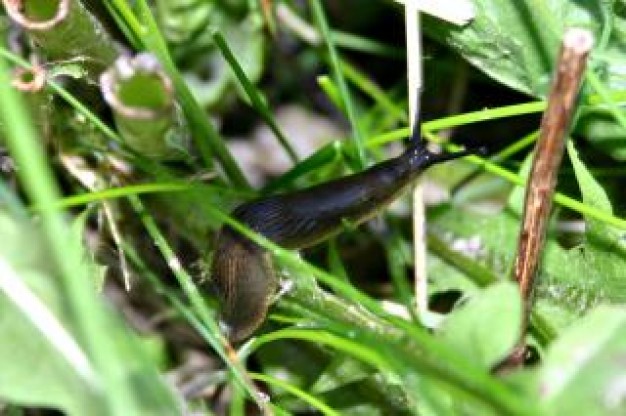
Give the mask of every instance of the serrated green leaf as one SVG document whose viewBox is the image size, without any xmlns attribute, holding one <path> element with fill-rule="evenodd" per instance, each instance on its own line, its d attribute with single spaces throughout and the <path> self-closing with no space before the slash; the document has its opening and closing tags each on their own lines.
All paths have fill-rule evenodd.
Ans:
<svg viewBox="0 0 626 416">
<path fill-rule="evenodd" d="M 473 0 L 476 16 L 470 24 L 460 29 L 444 22 L 429 19 L 425 27 L 426 33 L 438 40 L 448 44 L 471 63 L 494 79 L 515 89 L 538 96 L 546 96 L 554 60 L 565 28 L 574 26 L 583 27 L 591 30 L 597 38 L 601 38 L 602 16 L 610 6 L 600 1 L 580 3 L 567 0 L 521 0 L 513 2 L 494 0 Z M 615 59 L 608 64 L 608 72 L 618 74 L 620 69 L 625 64 Z"/>
<path fill-rule="evenodd" d="M 620 92 L 626 90 L 626 62 L 623 58 L 623 52 L 626 45 L 626 21 L 622 7 L 613 0 L 603 0 L 581 2 L 568 0 L 520 0 L 515 2 L 494 0 L 473 0 L 477 17 L 463 29 L 435 19 L 425 19 L 424 31 L 430 36 L 454 49 L 469 62 L 495 80 L 512 88 L 539 97 L 546 97 L 556 57 L 563 33 L 568 27 L 581 27 L 591 31 L 596 41 L 589 67 L 599 75 L 612 92 Z M 600 148 L 615 157 L 622 160 L 626 157 L 625 131 L 604 108 L 595 106 L 587 109 L 581 116 L 577 132 L 583 134 Z"/>
</svg>

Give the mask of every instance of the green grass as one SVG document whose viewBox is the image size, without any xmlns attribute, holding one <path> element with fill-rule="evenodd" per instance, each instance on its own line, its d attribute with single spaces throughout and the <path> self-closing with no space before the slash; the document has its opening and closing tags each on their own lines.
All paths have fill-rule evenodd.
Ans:
<svg viewBox="0 0 626 416">
<path fill-rule="evenodd" d="M 406 215 L 390 212 L 375 226 L 350 230 L 304 255 L 280 247 L 229 216 L 232 206 L 261 194 L 288 191 L 327 181 L 385 158 L 387 145 L 408 137 L 406 99 L 397 100 L 405 79 L 394 85 L 379 84 L 363 61 L 385 59 L 393 52 L 393 65 L 398 65 L 396 45 L 344 31 L 345 15 L 316 0 L 302 17 L 310 29 L 316 27 L 322 44 L 316 49 L 286 29 L 284 34 L 303 48 L 287 59 L 264 62 L 267 77 L 259 84 L 245 76 L 243 57 L 231 27 L 243 16 L 262 19 L 257 5 L 217 6 L 221 27 L 192 32 L 187 44 L 168 43 L 167 34 L 145 0 L 133 7 L 121 0 L 105 2 L 117 25 L 135 48 L 150 51 L 161 61 L 176 87 L 176 94 L 198 153 L 196 162 L 176 165 L 153 161 L 126 148 L 123 138 L 98 109 L 80 78 L 71 90 L 51 78 L 44 93 L 58 98 L 50 104 L 53 129 L 46 132 L 31 123 L 26 100 L 11 87 L 8 65 L 29 67 L 27 61 L 0 47 L 0 135 L 18 169 L 0 181 L 0 237 L 16 228 L 42 236 L 32 257 L 23 259 L 9 245 L 0 251 L 0 262 L 23 280 L 38 302 L 9 303 L 17 293 L 0 294 L 0 307 L 27 318 L 0 323 L 5 333 L 32 334 L 28 321 L 42 304 L 64 331 L 34 331 L 42 348 L 43 387 L 28 388 L 28 359 L 0 357 L 0 373 L 17 374 L 13 384 L 0 383 L 0 396 L 16 408 L 48 404 L 74 414 L 83 414 L 90 399 L 103 414 L 182 414 L 179 404 L 211 415 L 218 402 L 228 405 L 231 414 L 245 414 L 247 403 L 277 414 L 300 414 L 312 409 L 324 415 L 352 414 L 346 403 L 358 403 L 366 412 L 386 414 L 477 414 L 534 415 L 563 413 L 575 394 L 581 399 L 580 409 L 593 414 L 611 414 L 591 399 L 598 390 L 606 393 L 617 369 L 606 364 L 623 352 L 625 290 L 620 274 L 624 270 L 622 196 L 613 190 L 622 178 L 618 165 L 607 179 L 594 174 L 613 154 L 579 132 L 570 151 L 573 169 L 563 169 L 561 191 L 553 198 L 559 209 L 548 237 L 529 339 L 536 347 L 541 361 L 533 371 L 519 370 L 505 378 L 490 371 L 511 344 L 502 333 L 516 334 L 519 322 L 501 311 L 518 299 L 494 296 L 490 290 L 508 279 L 527 179 L 509 167 L 527 164 L 538 125 L 516 139 L 507 130 L 498 133 L 508 143 L 490 157 L 470 156 L 427 173 L 454 194 L 470 189 L 480 200 L 450 201 L 427 210 L 428 269 L 433 303 L 439 294 L 459 292 L 467 304 L 441 312 L 448 321 L 433 329 L 420 326 L 412 309 L 410 239 Z M 267 323 L 248 342 L 232 346 L 221 333 L 216 301 L 206 282 L 216 231 L 225 223 L 269 252 L 283 280 L 292 286 L 273 303 Z M 294 84 L 279 78 L 281 67 L 297 63 L 297 76 L 321 77 L 320 88 L 338 115 L 344 114 L 349 132 L 301 159 L 294 152 L 296 137 L 287 137 L 275 110 L 283 103 L 310 106 L 305 95 L 289 90 Z M 281 151 L 289 155 L 291 168 L 258 191 L 252 190 L 211 117 L 227 119 L 232 111 L 254 112 L 271 130 Z M 486 83 L 506 96 L 508 85 L 521 86 L 525 79 L 511 67 L 493 65 L 489 78 L 473 77 L 464 100 L 476 110 L 423 121 L 424 137 L 450 151 L 460 148 L 437 136 L 441 130 L 488 126 L 499 119 L 515 125 L 526 115 L 542 113 L 547 104 L 538 98 L 487 108 L 472 105 Z M 200 107 L 185 79 L 186 63 L 173 59 L 196 42 L 222 58 L 251 105 L 233 106 L 236 89 L 228 90 L 224 105 L 213 114 Z M 76 343 L 94 377 L 94 385 L 71 396 L 45 387 L 75 374 L 55 367 L 59 355 L 46 344 L 46 334 L 65 339 Z M 617 126 L 626 129 L 622 91 L 592 63 L 580 103 L 583 111 L 603 111 Z M 123 309 L 107 307 L 109 290 L 94 290 L 103 271 L 97 261 L 105 261 L 114 276 L 123 264 L 80 241 L 89 234 L 127 258 L 135 281 L 130 294 L 121 293 Z M 209 373 L 201 395 L 185 396 L 162 383 L 162 372 L 180 373 L 184 356 L 192 349 L 209 364 L 198 374 Z M 573 247 L 565 246 L 557 228 L 562 217 L 585 220 L 586 228 Z M 373 247 L 360 256 L 384 258 L 383 266 L 373 277 L 355 267 L 369 258 L 350 259 L 362 247 Z M 453 52 L 474 62 L 472 37 L 454 32 Z M 109 225 L 99 223 L 104 208 L 112 210 L 122 241 L 108 239 Z M 122 309 L 150 323 L 148 333 L 130 329 L 132 322 L 117 312 Z M 69 172 L 58 158 L 71 155 L 86 164 Z M 445 91 L 445 75 L 434 75 L 441 83 L 426 86 L 426 95 Z M 574 346 L 587 353 L 588 365 L 566 357 Z M 425 31 L 436 38 L 444 28 L 424 19 Z M 183 29 L 204 21 L 191 12 L 180 24 Z M 157 357 L 146 347 L 148 335 L 163 346 Z M 458 248 L 463 242 L 476 240 L 481 249 L 473 253 Z M 409 319 L 393 314 L 382 300 L 395 303 Z M 266 33 L 265 49 L 274 51 L 280 41 Z M 587 324 L 600 316 L 612 324 L 605 328 Z M 559 386 L 554 374 L 565 371 L 572 377 Z M 80 184 L 91 175 L 99 180 L 91 189 Z M 481 33 L 487 23 L 480 17 L 471 29 Z M 471 305 L 490 305 L 488 313 L 477 312 Z M 610 53 L 611 41 L 604 32 L 602 45 Z M 117 287 L 116 278 L 108 276 L 107 287 Z M 453 72 L 454 59 L 441 57 Z M 534 79 L 528 91 L 541 83 Z"/>
</svg>

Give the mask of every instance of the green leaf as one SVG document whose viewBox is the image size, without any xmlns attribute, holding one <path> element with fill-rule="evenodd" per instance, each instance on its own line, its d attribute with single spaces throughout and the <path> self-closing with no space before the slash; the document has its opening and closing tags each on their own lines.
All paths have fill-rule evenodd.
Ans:
<svg viewBox="0 0 626 416">
<path fill-rule="evenodd" d="M 43 406 L 61 410 L 70 415 L 106 415 L 106 408 L 100 405 L 103 394 L 109 393 L 103 388 L 101 375 L 96 373 L 89 355 L 84 349 L 75 331 L 75 321 L 68 311 L 66 299 L 53 267 L 50 263 L 44 240 L 37 229 L 22 218 L 17 219 L 0 209 L 0 239 L 12 243 L 0 245 L 0 350 L 0 398 L 7 402 L 30 406 Z M 178 410 L 171 394 L 164 385 L 137 339 L 117 321 L 112 316 L 101 329 L 110 338 L 115 340 L 116 356 L 124 368 L 117 378 L 131 394 L 132 399 L 127 408 L 127 415 L 144 414 L 164 415 L 177 414 Z M 97 271 L 95 265 L 86 270 Z M 92 278 L 82 274 L 81 278 Z"/>
<path fill-rule="evenodd" d="M 626 135 L 626 130 L 617 123 L 611 113 L 605 109 L 595 109 L 592 111 L 584 111 L 581 115 L 575 132 L 585 137 L 599 149 L 616 159 L 621 161 L 626 160 L 626 145 L 623 140 Z"/>
<path fill-rule="evenodd" d="M 461 28 L 429 18 L 425 25 L 426 34 L 449 45 L 471 63 L 491 77 L 512 88 L 538 96 L 545 96 L 560 40 L 565 28 L 575 26 L 591 29 L 597 40 L 602 38 L 601 30 L 608 27 L 602 17 L 611 17 L 612 1 L 576 2 L 568 0 L 521 0 L 513 2 L 494 0 L 473 0 L 477 17 L 468 25 Z M 624 59 L 614 59 L 607 57 L 606 72 L 617 78 L 624 66 Z M 612 43 L 605 47 L 619 47 L 617 39 L 611 37 Z M 613 30 L 623 33 L 621 28 L 614 27 Z"/>
<path fill-rule="evenodd" d="M 539 97 L 546 97 L 556 56 L 563 33 L 568 27 L 581 27 L 592 31 L 596 41 L 588 67 L 599 76 L 610 91 L 618 97 L 623 97 L 626 86 L 626 62 L 623 58 L 623 52 L 626 45 L 626 21 L 623 7 L 612 0 L 595 1 L 547 0 L 519 0 L 514 2 L 494 0 L 473 0 L 476 16 L 469 25 L 461 28 L 430 18 L 426 18 L 424 28 L 428 35 L 454 49 L 469 62 L 495 80 L 512 88 Z M 600 149 L 620 160 L 626 158 L 625 128 L 617 123 L 606 107 L 590 102 L 591 106 L 585 107 L 575 131 L 585 136 Z"/>
<path fill-rule="evenodd" d="M 623 277 L 623 271 L 626 267 L 626 249 L 623 243 L 623 234 L 614 228 L 600 221 L 586 217 L 586 238 L 585 251 L 582 252 L 590 269 L 594 270 L 602 289 L 607 295 L 607 300 L 618 301 L 626 301 L 626 281 Z M 613 212 L 611 204 L 604 190 L 593 177 L 579 157 L 572 143 L 568 142 L 568 151 L 581 192 L 583 198 L 583 202 L 595 208 L 609 213 Z"/>
<path fill-rule="evenodd" d="M 520 325 L 522 313 L 522 304 L 518 288 L 513 282 L 503 281 L 488 287 L 480 292 L 450 314 L 440 330 L 442 339 L 453 348 L 463 354 L 468 358 L 484 367 L 489 368 L 501 361 L 514 346 L 520 335 Z"/>
<path fill-rule="evenodd" d="M 60 409 L 70 414 L 99 414 L 96 409 L 90 409 L 90 402 L 96 391 L 96 379 L 85 352 L 79 345 L 70 330 L 67 319 L 62 313 L 63 309 L 56 281 L 50 278 L 41 259 L 45 259 L 45 253 L 40 243 L 41 239 L 28 224 L 14 219 L 0 211 L 0 239 L 13 242 L 0 246 L 0 337 L 0 394 L 3 400 L 32 406 L 44 406 Z M 23 250 L 27 243 L 28 250 Z"/>
<path fill-rule="evenodd" d="M 228 7 L 221 8 L 218 3 L 210 2 L 184 1 L 192 4 L 185 7 L 176 2 L 158 1 L 157 16 L 168 40 L 176 61 L 184 67 L 183 74 L 195 97 L 204 108 L 222 105 L 227 93 L 235 87 L 245 98 L 245 93 L 239 88 L 237 78 L 232 74 L 229 66 L 215 46 L 212 37 L 213 31 L 218 30 L 223 33 L 249 80 L 255 82 L 259 80 L 263 71 L 264 45 L 263 26 L 256 15 L 251 14 L 244 18 L 228 13 Z"/>
<path fill-rule="evenodd" d="M 537 307 L 553 328 L 563 328 L 569 325 L 576 317 L 601 302 L 626 302 L 626 283 L 623 278 L 623 271 L 626 267 L 626 258 L 618 231 L 602 222 L 587 217 L 587 229 L 584 243 L 571 249 L 564 249 L 555 239 L 549 229 L 535 293 Z M 454 239 L 473 238 L 480 242 L 480 255 L 479 262 L 486 265 L 503 278 L 507 278 L 515 255 L 524 198 L 524 190 L 516 187 L 510 195 L 507 207 L 497 215 L 487 217 L 463 210 L 459 207 L 452 207 L 433 221 L 441 233 L 452 233 Z M 584 203 L 598 210 L 612 212 L 611 205 L 604 191 L 579 159 L 570 143 L 570 155 L 581 190 Z M 531 161 L 530 155 L 520 169 L 520 176 L 527 176 Z"/>
<path fill-rule="evenodd" d="M 549 349 L 540 372 L 538 389 L 545 409 L 551 414 L 558 415 L 574 414 L 592 416 L 626 414 L 626 378 L 624 370 L 624 351 L 626 351 L 626 310 L 622 307 L 601 306 L 591 312 L 572 327 Z"/>
<path fill-rule="evenodd" d="M 572 142 L 570 140 L 567 144 L 568 153 L 573 166 L 575 175 L 578 182 L 584 203 L 598 209 L 606 212 L 612 214 L 613 210 L 610 201 L 605 192 L 588 170 L 580 158 Z M 588 226 L 587 233 L 591 238 L 596 237 L 618 238 L 619 237 L 615 229 L 599 221 L 592 218 L 586 218 L 586 222 Z"/>
</svg>

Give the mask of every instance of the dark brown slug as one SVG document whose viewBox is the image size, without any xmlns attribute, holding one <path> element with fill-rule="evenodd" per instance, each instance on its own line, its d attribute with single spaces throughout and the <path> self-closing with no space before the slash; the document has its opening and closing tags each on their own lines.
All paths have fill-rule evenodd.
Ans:
<svg viewBox="0 0 626 416">
<path fill-rule="evenodd" d="M 344 223 L 357 225 L 371 218 L 395 199 L 429 166 L 466 155 L 468 151 L 439 155 L 430 152 L 421 138 L 419 124 L 416 128 L 409 147 L 399 156 L 373 166 L 361 172 L 299 191 L 266 197 L 242 204 L 233 211 L 232 217 L 277 244 L 290 249 L 301 249 L 315 244 L 340 232 Z M 212 267 L 212 280 L 216 288 L 220 304 L 222 323 L 230 341 L 240 341 L 251 335 L 263 321 L 278 284 L 270 254 L 264 249 L 229 227 L 225 226 L 219 231 Z"/>
</svg>

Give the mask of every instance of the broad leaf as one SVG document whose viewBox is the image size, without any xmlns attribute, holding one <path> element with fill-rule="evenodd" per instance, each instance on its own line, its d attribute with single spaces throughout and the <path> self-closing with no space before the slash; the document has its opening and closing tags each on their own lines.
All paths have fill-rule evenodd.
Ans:
<svg viewBox="0 0 626 416">
<path fill-rule="evenodd" d="M 477 17 L 463 29 L 432 18 L 425 18 L 424 30 L 431 37 L 448 45 L 473 65 L 493 79 L 514 89 L 539 97 L 546 97 L 549 88 L 555 61 L 564 31 L 570 27 L 581 27 L 591 31 L 596 41 L 588 67 L 600 76 L 610 91 L 621 96 L 626 88 L 626 62 L 623 58 L 623 52 L 626 45 L 626 22 L 623 4 L 612 0 L 579 1 L 565 0 L 521 0 L 511 1 L 489 0 L 473 0 Z M 606 107 L 594 105 L 585 108 L 576 129 L 598 147 L 618 159 L 626 159 L 626 131 L 614 119 Z"/>
<path fill-rule="evenodd" d="M 626 382 L 626 366 L 624 359 L 626 348 L 626 310 L 622 307 L 601 306 L 591 312 L 568 330 L 549 349 L 539 373 L 539 383 L 537 387 L 544 406 L 549 414 L 559 415 L 574 414 L 592 416 L 626 414 L 625 386 Z"/>
<path fill-rule="evenodd" d="M 432 37 L 449 45 L 471 63 L 494 79 L 515 89 L 538 96 L 545 96 L 562 35 L 566 28 L 575 26 L 590 29 L 597 40 L 604 43 L 603 30 L 613 29 L 614 35 L 624 34 L 623 17 L 613 14 L 613 1 L 594 1 L 578 2 L 567 0 L 519 0 L 514 2 L 494 0 L 473 0 L 476 13 L 475 19 L 465 27 L 460 28 L 438 20 L 428 19 L 425 25 L 426 32 Z M 624 84 L 619 74 L 623 72 L 625 61 L 617 55 L 603 54 L 606 71 L 610 80 Z M 622 36 L 612 36 L 609 43 L 599 45 L 603 52 L 620 48 Z"/>
<path fill-rule="evenodd" d="M 522 313 L 522 304 L 518 289 L 513 282 L 504 281 L 484 289 L 450 314 L 440 330 L 442 339 L 453 348 L 485 368 L 490 368 L 505 358 L 520 337 L 520 325 Z"/>
<path fill-rule="evenodd" d="M 587 219 L 587 227 L 584 243 L 570 249 L 565 249 L 548 233 L 539 272 L 536 293 L 536 308 L 544 313 L 553 328 L 562 328 L 570 324 L 574 318 L 601 302 L 626 302 L 626 281 L 623 277 L 623 272 L 626 268 L 626 252 L 620 242 L 622 233 L 596 220 Z M 524 198 L 524 188 L 515 188 L 510 196 L 508 206 L 499 214 L 489 217 L 464 211 L 459 207 L 452 207 L 433 221 L 434 228 L 456 239 L 476 239 L 480 244 L 481 258 L 477 260 L 486 265 L 502 278 L 507 278 L 514 259 Z M 570 143 L 570 155 L 583 197 L 583 201 L 594 208 L 608 212 L 613 212 L 610 203 L 604 191 L 578 158 Z M 520 176 L 526 176 L 530 167 L 530 156 L 521 167 Z"/>
<path fill-rule="evenodd" d="M 0 245 L 0 327 L 0 369 L 0 396 L 6 401 L 61 409 L 70 414 L 80 414 L 90 408 L 89 404 L 96 390 L 96 379 L 86 355 L 70 331 L 70 327 L 64 314 L 55 279 L 49 277 L 50 272 L 41 261 L 45 256 L 40 241 L 40 236 L 26 223 L 12 218 L 0 211 L 0 238 L 11 243 Z M 99 414 L 96 408 L 82 414 Z"/>
<path fill-rule="evenodd" d="M 45 243 L 37 229 L 22 216 L 18 219 L 0 209 L 0 240 L 11 244 L 0 244 L 0 354 L 0 397 L 3 401 L 24 405 L 59 409 L 70 415 L 103 415 L 107 413 L 103 403 L 108 400 L 108 386 L 93 366 L 88 353 L 83 347 L 77 334 L 55 271 L 45 250 Z M 115 341 L 118 371 L 115 383 L 122 383 L 132 400 L 126 402 L 126 414 L 170 415 L 179 413 L 178 407 L 135 337 L 112 316 L 100 330 Z M 93 278 L 82 273 L 79 278 Z M 92 271 L 97 269 L 83 268 Z"/>
</svg>

